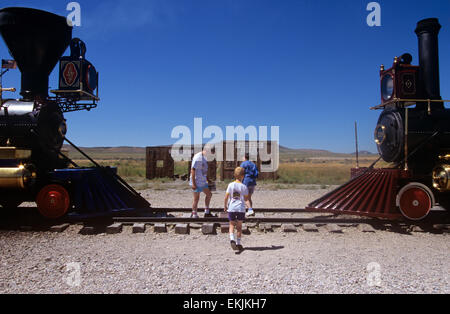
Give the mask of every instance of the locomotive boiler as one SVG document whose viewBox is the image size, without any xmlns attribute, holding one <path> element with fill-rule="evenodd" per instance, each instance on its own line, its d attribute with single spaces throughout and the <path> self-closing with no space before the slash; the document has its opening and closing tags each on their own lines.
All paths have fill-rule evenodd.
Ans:
<svg viewBox="0 0 450 314">
<path fill-rule="evenodd" d="M 418 38 L 419 50 L 419 66 L 412 65 L 412 56 L 408 53 L 395 57 L 392 67 L 386 69 L 382 64 L 380 70 L 381 104 L 370 109 L 383 109 L 379 117 L 374 136 L 380 158 L 393 165 L 389 168 L 375 169 L 373 167 L 352 169 L 352 179 L 342 186 L 310 204 L 308 208 L 340 213 L 354 214 L 393 219 L 404 217 L 411 220 L 422 220 L 428 215 L 432 207 L 438 204 L 447 209 L 450 207 L 450 109 L 445 108 L 440 92 L 439 71 L 438 36 L 441 26 L 437 18 L 428 18 L 418 22 L 415 31 Z"/>
<path fill-rule="evenodd" d="M 64 113 L 79 110 L 89 110 L 97 106 L 98 96 L 98 74 L 95 68 L 86 58 L 86 46 L 79 38 L 72 39 L 72 27 L 67 24 L 66 18 L 44 11 L 34 9 L 13 7 L 0 9 L 0 33 L 4 40 L 21 73 L 21 99 L 1 99 L 0 110 L 0 206 L 12 210 L 25 201 L 36 202 L 39 212 L 46 218 L 58 218 L 67 214 L 88 216 L 109 214 L 113 212 L 135 208 L 149 207 L 149 203 L 116 174 L 116 169 L 101 167 L 91 159 L 96 167 L 80 168 L 61 151 L 64 141 L 73 144 L 66 138 L 67 126 Z M 49 76 L 59 60 L 59 89 L 51 91 L 55 96 L 48 95 Z M 61 56 L 70 45 L 70 56 Z"/>
</svg>

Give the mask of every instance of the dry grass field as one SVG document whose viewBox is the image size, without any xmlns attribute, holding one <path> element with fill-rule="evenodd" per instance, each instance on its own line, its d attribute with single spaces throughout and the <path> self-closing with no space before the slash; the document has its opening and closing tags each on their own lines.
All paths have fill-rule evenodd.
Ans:
<svg viewBox="0 0 450 314">
<path fill-rule="evenodd" d="M 328 185 L 337 185 L 347 182 L 350 176 L 350 169 L 356 166 L 355 156 L 351 154 L 341 154 L 320 150 L 303 150 L 280 148 L 280 163 L 277 180 L 260 181 L 260 183 L 276 189 L 283 188 L 295 188 L 295 185 L 314 185 L 324 188 Z M 151 188 L 162 189 L 175 187 L 180 185 L 170 184 L 174 181 L 169 178 L 150 180 L 145 180 L 145 148 L 133 147 L 125 147 L 103 148 L 85 148 L 83 150 L 101 165 L 117 167 L 119 175 L 123 177 L 129 182 L 139 189 Z M 70 148 L 69 155 L 79 166 L 92 166 L 92 164 L 77 152 Z M 361 167 L 371 165 L 378 157 L 379 155 L 363 153 L 360 158 L 359 163 Z M 180 176 L 188 173 L 188 162 L 175 162 L 175 174 Z M 381 162 L 376 166 L 387 166 Z"/>
</svg>

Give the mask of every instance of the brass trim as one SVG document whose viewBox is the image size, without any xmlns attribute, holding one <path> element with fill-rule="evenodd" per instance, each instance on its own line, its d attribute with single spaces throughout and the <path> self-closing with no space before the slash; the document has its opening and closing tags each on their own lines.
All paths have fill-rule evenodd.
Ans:
<svg viewBox="0 0 450 314">
<path fill-rule="evenodd" d="M 414 105 L 418 102 L 426 102 L 429 104 L 432 102 L 440 102 L 444 103 L 446 102 L 450 102 L 450 100 L 441 100 L 421 99 L 406 99 L 394 98 L 383 104 L 378 105 L 373 107 L 370 107 L 370 110 L 384 109 L 387 106 L 395 103 L 404 102 L 403 107 L 409 107 Z"/>
<path fill-rule="evenodd" d="M 26 188 L 28 184 L 34 176 L 32 172 L 31 172 L 22 165 L 15 168 L 0 168 L 0 188 L 18 190 L 16 189 L 22 190 Z"/>
<path fill-rule="evenodd" d="M 441 192 L 450 191 L 450 165 L 446 164 L 442 164 L 437 166 L 433 169 L 432 176 L 433 187 L 439 191 Z"/>
<path fill-rule="evenodd" d="M 408 109 L 410 108 L 405 107 L 405 123 L 404 142 L 404 163 L 405 161 L 404 170 L 407 171 L 408 171 L 408 138 L 409 120 L 409 113 Z"/>
<path fill-rule="evenodd" d="M 0 159 L 21 159 L 21 160 L 25 159 L 29 159 L 31 156 L 31 150 L 25 149 L 19 149 L 15 147 L 0 147 Z"/>
<path fill-rule="evenodd" d="M 16 92 L 16 88 L 12 87 L 14 88 L 1 88 L 1 92 L 9 91 L 10 92 Z"/>
<path fill-rule="evenodd" d="M 386 138 L 386 132 L 385 134 L 386 127 L 384 125 L 380 124 L 378 124 L 375 129 L 374 136 L 375 143 L 378 145 L 381 145 L 383 143 Z M 381 127 L 383 131 L 383 139 L 380 141 L 377 137 L 377 135 L 379 127 Z"/>
</svg>

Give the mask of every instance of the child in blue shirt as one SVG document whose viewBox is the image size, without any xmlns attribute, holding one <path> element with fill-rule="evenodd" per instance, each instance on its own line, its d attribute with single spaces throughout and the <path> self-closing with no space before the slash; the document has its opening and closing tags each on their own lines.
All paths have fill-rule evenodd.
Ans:
<svg viewBox="0 0 450 314">
<path fill-rule="evenodd" d="M 245 176 L 242 183 L 247 186 L 249 194 L 248 193 L 249 196 L 250 208 L 248 209 L 247 216 L 252 216 L 255 214 L 253 210 L 253 207 L 252 196 L 255 190 L 256 185 L 256 180 L 259 174 L 257 167 L 253 162 L 249 160 L 249 153 L 246 153 L 244 157 L 244 161 L 241 163 L 240 167 L 244 169 L 245 171 Z"/>
</svg>

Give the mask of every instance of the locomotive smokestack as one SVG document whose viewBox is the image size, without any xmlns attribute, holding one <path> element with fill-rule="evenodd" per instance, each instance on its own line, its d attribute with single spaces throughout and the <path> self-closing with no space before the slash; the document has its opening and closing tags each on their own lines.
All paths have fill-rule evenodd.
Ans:
<svg viewBox="0 0 450 314">
<path fill-rule="evenodd" d="M 438 40 L 438 36 L 441 26 L 437 18 L 428 18 L 418 22 L 415 32 L 417 34 L 419 43 L 419 64 L 420 66 L 419 79 L 422 83 L 424 87 L 426 95 L 429 99 L 441 99 L 440 92 L 439 65 Z M 439 103 L 437 106 L 442 107 L 443 105 Z"/>
<path fill-rule="evenodd" d="M 65 17 L 60 16 L 40 10 L 25 8 L 12 7 L 0 9 L 0 33 L 9 49 L 10 53 L 17 63 L 22 75 L 21 80 L 21 90 L 20 94 L 26 99 L 31 100 L 38 96 L 44 98 L 48 97 L 48 79 L 51 72 L 70 43 L 72 35 L 72 27 L 68 26 Z"/>
</svg>

